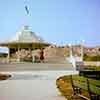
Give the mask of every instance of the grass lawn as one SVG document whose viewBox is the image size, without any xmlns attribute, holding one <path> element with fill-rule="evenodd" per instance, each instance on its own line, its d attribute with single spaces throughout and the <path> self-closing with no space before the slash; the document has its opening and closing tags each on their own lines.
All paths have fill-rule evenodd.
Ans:
<svg viewBox="0 0 100 100">
<path fill-rule="evenodd" d="M 74 95 L 72 94 L 74 94 L 71 82 L 71 76 L 68 76 L 67 75 L 59 77 L 56 81 L 56 85 L 61 94 L 61 95 L 66 96 L 64 97 L 68 99 L 66 100 L 84 100 L 78 96 Z M 89 81 L 94 84 L 95 82 L 96 85 L 100 85 L 100 80 L 97 80 L 89 78 Z M 84 81 L 84 79 L 87 79 L 84 77 L 82 77 L 78 75 L 73 75 L 74 79 L 76 78 L 77 79 L 75 80 L 80 79 Z M 87 97 L 89 97 L 89 95 L 88 91 L 82 89 L 82 94 Z M 95 90 L 94 89 L 94 91 L 95 91 Z M 98 91 L 99 91 L 99 90 L 98 89 Z"/>
</svg>

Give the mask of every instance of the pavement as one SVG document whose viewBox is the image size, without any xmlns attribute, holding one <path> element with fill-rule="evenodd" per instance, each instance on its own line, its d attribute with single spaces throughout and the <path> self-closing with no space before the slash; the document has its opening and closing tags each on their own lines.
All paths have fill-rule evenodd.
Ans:
<svg viewBox="0 0 100 100">
<path fill-rule="evenodd" d="M 63 70 L 57 71 L 58 70 L 54 71 L 49 71 L 45 70 L 47 71 L 27 71 L 9 72 L 5 72 L 3 73 L 11 74 L 12 77 L 10 79 L 2 81 L 0 81 L 0 100 L 68 100 L 63 96 L 61 95 L 59 91 L 56 87 L 56 81 L 57 77 L 59 77 L 65 75 L 76 74 L 79 72 L 75 71 L 61 71 Z"/>
<path fill-rule="evenodd" d="M 73 70 L 73 69 L 72 65 L 65 63 L 67 64 L 63 64 L 51 63 L 28 63 L 22 62 L 24 63 L 14 63 L 0 64 L 0 71 L 28 71 L 41 70 Z"/>
<path fill-rule="evenodd" d="M 74 74 L 79 72 L 74 72 L 72 65 L 69 63 L 63 58 L 48 58 L 50 59 L 46 59 L 45 63 L 32 63 L 24 62 L 16 63 L 18 62 L 8 63 L 1 63 L 0 66 L 0 73 L 9 74 L 12 76 L 10 79 L 2 81 L 0 81 L 0 100 L 66 100 L 60 93 L 56 87 L 56 79 L 61 76 L 69 74 Z"/>
<path fill-rule="evenodd" d="M 62 97 L 56 87 L 55 80 L 7 80 L 5 81 L 0 81 L 0 100 L 66 100 L 63 96 Z"/>
</svg>

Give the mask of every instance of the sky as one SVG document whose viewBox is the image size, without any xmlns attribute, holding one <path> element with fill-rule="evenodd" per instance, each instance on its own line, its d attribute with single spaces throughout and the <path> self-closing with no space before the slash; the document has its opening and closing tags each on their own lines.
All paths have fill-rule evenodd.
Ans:
<svg viewBox="0 0 100 100">
<path fill-rule="evenodd" d="M 59 45 L 63 45 L 71 43 L 72 44 L 77 44 L 81 43 L 82 40 L 84 40 L 84 44 L 89 46 L 93 46 L 100 45 L 100 0 L 25 0 L 0 0 L 0 41 L 6 41 L 11 39 L 16 33 L 16 32 L 20 31 L 21 27 L 24 25 L 29 25 L 31 30 L 43 38 L 46 42 L 53 43 Z M 29 10 L 29 14 L 28 16 L 25 10 L 25 6 L 26 4 Z"/>
</svg>

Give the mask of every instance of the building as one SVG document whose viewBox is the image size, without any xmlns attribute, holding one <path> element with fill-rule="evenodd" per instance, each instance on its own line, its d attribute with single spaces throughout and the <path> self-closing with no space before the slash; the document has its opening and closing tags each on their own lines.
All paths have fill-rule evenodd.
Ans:
<svg viewBox="0 0 100 100">
<path fill-rule="evenodd" d="M 29 60 L 27 59 L 31 59 L 32 61 L 33 57 L 32 51 L 34 51 L 36 49 L 44 48 L 50 45 L 49 43 L 44 42 L 44 40 L 40 37 L 38 36 L 33 32 L 29 29 L 29 26 L 23 26 L 21 30 L 20 31 L 16 33 L 15 37 L 14 37 L 10 40 L 6 42 L 2 43 L 0 43 L 0 46 L 3 47 L 7 47 L 9 49 L 8 56 L 8 61 L 11 61 L 12 59 L 16 61 L 16 60 L 18 61 L 22 61 L 26 59 Z"/>
</svg>

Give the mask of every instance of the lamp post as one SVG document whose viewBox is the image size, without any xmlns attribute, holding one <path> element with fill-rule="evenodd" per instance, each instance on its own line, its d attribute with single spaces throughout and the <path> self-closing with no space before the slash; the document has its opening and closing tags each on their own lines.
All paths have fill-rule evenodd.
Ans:
<svg viewBox="0 0 100 100">
<path fill-rule="evenodd" d="M 57 43 L 54 43 L 55 52 L 55 56 L 57 56 Z"/>
<path fill-rule="evenodd" d="M 73 74 L 76 69 L 76 60 L 74 56 L 73 55 L 72 45 L 70 43 L 69 45 L 70 55 L 70 59 L 69 57 L 70 61 L 70 63 L 71 63 L 74 69 L 73 70 Z"/>
<path fill-rule="evenodd" d="M 71 44 L 67 44 L 69 45 L 69 47 L 70 59 L 72 56 L 72 48 Z"/>
<path fill-rule="evenodd" d="M 81 45 L 81 59 L 83 62 L 84 53 L 84 49 L 83 51 L 84 47 L 84 40 L 82 40 Z"/>
</svg>

